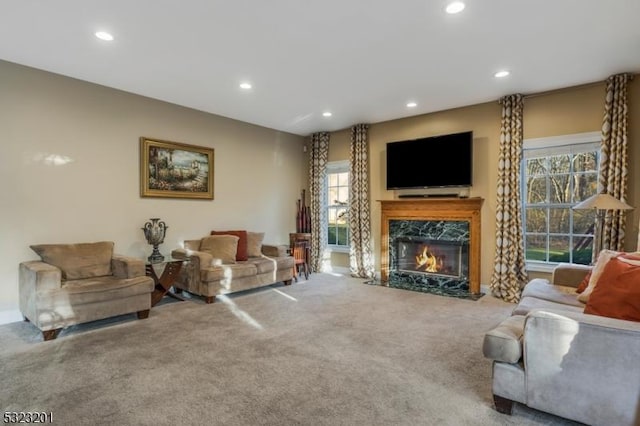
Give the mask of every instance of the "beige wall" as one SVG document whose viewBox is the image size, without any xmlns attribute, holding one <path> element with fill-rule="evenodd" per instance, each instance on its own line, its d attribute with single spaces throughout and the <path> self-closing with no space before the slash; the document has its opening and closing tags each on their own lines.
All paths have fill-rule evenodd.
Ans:
<svg viewBox="0 0 640 426">
<path fill-rule="evenodd" d="M 28 245 L 39 243 L 114 241 L 117 253 L 146 257 L 151 252 L 140 228 L 151 217 L 161 217 L 169 226 L 165 242 L 160 248 L 165 253 L 178 246 L 181 240 L 205 235 L 212 229 L 239 228 L 266 232 L 266 242 L 288 243 L 288 233 L 295 231 L 295 202 L 306 182 L 307 165 L 303 151 L 303 138 L 45 72 L 0 61 L 0 138 L 2 149 L 0 159 L 2 218 L 0 224 L 0 323 L 16 317 L 18 306 L 18 262 L 37 258 Z M 139 136 L 144 136 L 215 148 L 215 200 L 197 200 L 141 198 L 139 194 Z M 51 155 L 68 157 L 73 161 L 59 166 L 48 164 L 45 159 Z"/>
<path fill-rule="evenodd" d="M 392 199 L 398 194 L 385 189 L 386 170 L 385 161 L 387 142 L 472 130 L 474 134 L 474 157 L 473 184 L 469 196 L 484 198 L 482 213 L 482 284 L 489 284 L 493 266 L 495 225 L 497 168 L 501 107 L 497 101 L 370 125 L 372 219 L 376 268 L 380 268 L 380 204 L 375 200 Z M 524 138 L 535 138 L 594 131 L 600 131 L 604 99 L 604 84 L 593 84 L 526 97 L 524 111 Z M 640 174 L 640 82 L 635 79 L 630 86 L 630 174 L 629 185 L 630 193 L 628 201 L 631 205 L 640 206 L 640 184 L 636 183 Z M 348 159 L 349 131 L 344 130 L 331 135 L 329 156 L 331 161 Z M 637 208 L 629 219 L 627 249 L 635 249 L 638 230 L 639 213 Z"/>
</svg>

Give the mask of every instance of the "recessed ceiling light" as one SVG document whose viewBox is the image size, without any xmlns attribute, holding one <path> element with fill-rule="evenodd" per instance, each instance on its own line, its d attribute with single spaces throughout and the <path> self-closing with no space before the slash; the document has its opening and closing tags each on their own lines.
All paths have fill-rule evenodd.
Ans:
<svg viewBox="0 0 640 426">
<path fill-rule="evenodd" d="M 332 115 L 332 113 L 328 111 L 325 112 L 324 111 L 322 115 L 325 117 L 331 117 Z"/>
<path fill-rule="evenodd" d="M 247 90 L 252 88 L 252 86 L 251 84 L 247 82 L 244 82 L 240 84 L 240 88 Z"/>
<path fill-rule="evenodd" d="M 449 3 L 445 9 L 447 13 L 451 14 L 455 14 L 460 12 L 465 9 L 465 5 L 463 2 L 459 1 L 455 1 L 450 3 Z"/>
<path fill-rule="evenodd" d="M 95 33 L 95 36 L 100 39 L 106 41 L 113 41 L 114 39 L 113 35 L 107 32 L 101 31 L 99 31 Z"/>
<path fill-rule="evenodd" d="M 417 106 L 417 103 L 415 102 L 409 102 L 405 105 L 409 108 L 413 108 Z"/>
<path fill-rule="evenodd" d="M 502 70 L 497 72 L 494 74 L 494 77 L 498 78 L 502 78 L 507 76 L 511 73 L 510 72 L 506 70 Z"/>
</svg>

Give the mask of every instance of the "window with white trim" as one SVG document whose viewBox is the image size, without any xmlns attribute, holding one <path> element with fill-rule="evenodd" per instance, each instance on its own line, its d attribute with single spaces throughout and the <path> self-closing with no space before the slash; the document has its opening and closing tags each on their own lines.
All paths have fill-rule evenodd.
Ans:
<svg viewBox="0 0 640 426">
<path fill-rule="evenodd" d="M 327 194 L 326 205 L 328 222 L 327 226 L 328 244 L 330 248 L 339 249 L 348 249 L 349 245 L 349 222 L 348 217 L 349 205 L 349 161 L 340 161 L 327 163 L 327 178 L 326 182 L 327 188 Z"/>
<path fill-rule="evenodd" d="M 587 133 L 547 138 L 525 140 L 521 170 L 522 176 L 521 182 L 525 252 L 528 269 L 535 269 L 536 264 L 540 265 L 564 262 L 590 264 L 592 256 L 595 216 L 594 211 L 572 210 L 573 206 L 597 192 L 598 169 L 600 158 L 600 132 Z"/>
</svg>

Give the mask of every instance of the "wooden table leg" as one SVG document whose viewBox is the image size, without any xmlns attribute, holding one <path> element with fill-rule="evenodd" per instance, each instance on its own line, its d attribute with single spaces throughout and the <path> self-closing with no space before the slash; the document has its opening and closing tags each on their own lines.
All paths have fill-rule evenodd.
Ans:
<svg viewBox="0 0 640 426">
<path fill-rule="evenodd" d="M 146 275 L 152 277 L 155 283 L 155 288 L 152 294 L 152 306 L 155 306 L 169 291 L 180 271 L 183 263 L 182 259 L 179 261 L 172 261 L 166 262 L 165 267 L 159 279 L 152 264 L 146 264 Z M 184 300 L 182 297 L 176 296 L 177 299 Z M 173 298 L 174 294 L 170 293 L 170 294 Z"/>
</svg>

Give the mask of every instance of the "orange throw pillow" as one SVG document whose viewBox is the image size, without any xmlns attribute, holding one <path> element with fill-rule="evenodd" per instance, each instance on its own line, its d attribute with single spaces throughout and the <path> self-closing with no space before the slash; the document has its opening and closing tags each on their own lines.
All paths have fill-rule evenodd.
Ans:
<svg viewBox="0 0 640 426">
<path fill-rule="evenodd" d="M 581 281 L 576 290 L 576 293 L 583 293 L 586 289 L 588 286 L 592 273 L 593 272 L 589 271 L 582 281 Z"/>
<path fill-rule="evenodd" d="M 233 230 L 229 231 L 211 231 L 210 235 L 233 235 L 239 237 L 236 257 L 236 261 L 244 261 L 248 260 L 248 244 L 247 231 L 241 230 Z"/>
<path fill-rule="evenodd" d="M 585 307 L 584 313 L 632 321 L 640 321 L 640 266 L 631 259 L 627 260 L 620 256 L 610 260 L 605 267 Z"/>
</svg>

